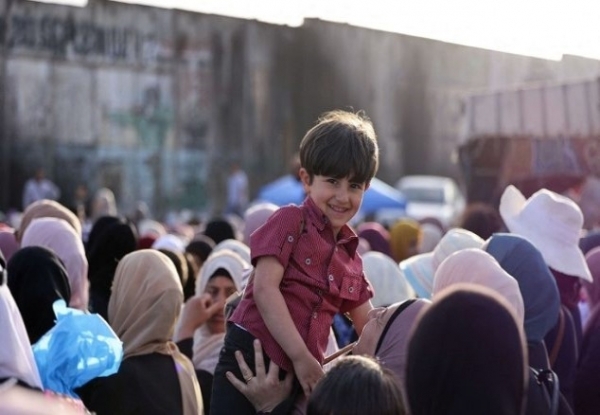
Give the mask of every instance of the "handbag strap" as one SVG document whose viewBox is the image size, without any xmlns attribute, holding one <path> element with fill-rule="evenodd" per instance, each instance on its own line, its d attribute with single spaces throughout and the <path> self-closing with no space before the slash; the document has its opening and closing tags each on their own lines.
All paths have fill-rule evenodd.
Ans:
<svg viewBox="0 0 600 415">
<path fill-rule="evenodd" d="M 557 335 L 549 357 L 550 363 L 550 367 L 554 367 L 554 364 L 558 356 L 563 341 L 565 329 L 565 317 L 562 305 L 559 310 L 559 326 Z"/>
<path fill-rule="evenodd" d="M 549 415 L 557 415 L 558 413 L 560 397 L 559 379 L 555 372 L 550 369 L 545 369 L 537 370 L 530 368 L 533 372 L 536 378 L 536 382 L 544 387 L 547 391 L 549 395 L 550 403 L 550 408 Z"/>
</svg>

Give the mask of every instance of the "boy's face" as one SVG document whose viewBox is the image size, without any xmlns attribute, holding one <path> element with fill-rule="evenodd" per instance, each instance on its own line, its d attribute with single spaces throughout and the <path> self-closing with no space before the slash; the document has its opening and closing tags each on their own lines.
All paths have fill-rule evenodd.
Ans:
<svg viewBox="0 0 600 415">
<path fill-rule="evenodd" d="M 312 182 L 308 173 L 304 168 L 300 168 L 300 177 L 305 191 L 317 206 L 326 216 L 329 220 L 336 236 L 339 231 L 359 210 L 364 194 L 368 187 L 367 183 L 360 183 L 352 182 L 347 178 L 342 178 L 338 179 L 330 177 L 318 175 L 314 176 Z"/>
</svg>

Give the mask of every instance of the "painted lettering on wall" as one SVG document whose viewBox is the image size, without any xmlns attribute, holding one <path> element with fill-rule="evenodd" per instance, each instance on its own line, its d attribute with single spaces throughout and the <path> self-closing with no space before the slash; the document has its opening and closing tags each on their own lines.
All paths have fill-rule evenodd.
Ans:
<svg viewBox="0 0 600 415">
<path fill-rule="evenodd" d="M 65 57 L 76 56 L 84 57 L 91 56 L 103 57 L 112 60 L 152 61 L 169 58 L 168 51 L 164 50 L 152 34 L 142 34 L 132 28 L 102 26 L 92 22 L 86 22 L 76 21 L 72 18 L 40 17 L 13 15 L 9 22 L 7 44 L 11 50 L 18 50 L 25 49 L 50 52 L 55 56 Z M 0 27 L 5 23 L 0 16 Z"/>
</svg>

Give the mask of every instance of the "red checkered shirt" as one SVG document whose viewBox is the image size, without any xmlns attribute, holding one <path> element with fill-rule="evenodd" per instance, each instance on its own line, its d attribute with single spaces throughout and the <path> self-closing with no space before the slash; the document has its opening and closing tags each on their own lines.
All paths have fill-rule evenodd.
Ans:
<svg viewBox="0 0 600 415">
<path fill-rule="evenodd" d="M 281 208 L 270 217 L 267 222 L 252 234 L 250 243 L 253 265 L 261 256 L 275 256 L 285 269 L 280 286 L 280 290 L 296 327 L 312 355 L 322 364 L 334 315 L 338 312 L 345 313 L 363 304 L 373 296 L 373 292 L 363 273 L 362 260 L 356 252 L 358 241 L 356 234 L 346 225 L 339 231 L 337 242 L 327 218 L 308 196 L 300 207 L 292 205 Z M 264 350 L 271 360 L 288 372 L 293 369 L 293 364 L 268 330 L 253 298 L 254 285 L 251 280 L 245 290 L 244 296 L 229 320 L 244 328 L 261 341 Z"/>
</svg>

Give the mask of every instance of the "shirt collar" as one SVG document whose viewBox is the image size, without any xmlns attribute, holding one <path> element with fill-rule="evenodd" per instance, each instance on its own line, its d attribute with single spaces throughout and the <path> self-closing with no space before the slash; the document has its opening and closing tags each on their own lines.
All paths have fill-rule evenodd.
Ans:
<svg viewBox="0 0 600 415">
<path fill-rule="evenodd" d="M 308 196 L 304 200 L 303 205 L 308 213 L 308 217 L 312 223 L 316 226 L 319 231 L 323 231 L 327 227 L 331 227 L 327 217 L 317 206 L 311 198 Z M 336 243 L 337 244 L 345 245 L 350 256 L 354 258 L 358 244 L 358 238 L 355 232 L 346 224 L 340 229 Z"/>
</svg>

